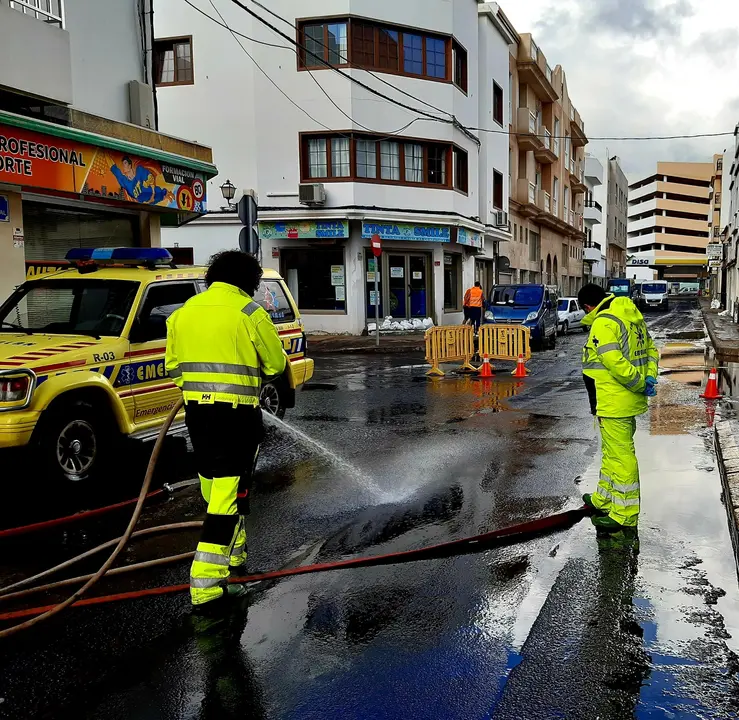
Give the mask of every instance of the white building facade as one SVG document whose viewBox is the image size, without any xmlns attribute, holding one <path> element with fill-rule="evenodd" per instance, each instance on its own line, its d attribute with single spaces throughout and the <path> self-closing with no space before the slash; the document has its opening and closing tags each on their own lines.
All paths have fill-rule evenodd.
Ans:
<svg viewBox="0 0 739 720">
<path fill-rule="evenodd" d="M 605 248 L 602 243 L 602 236 L 597 233 L 596 228 L 603 224 L 603 211 L 601 203 L 596 199 L 596 188 L 600 188 L 603 183 L 603 164 L 594 156 L 586 153 L 584 173 L 584 180 L 586 188 L 583 216 L 586 238 L 584 242 L 583 257 L 586 278 L 590 282 L 605 286 L 606 276 L 606 261 Z"/>
<path fill-rule="evenodd" d="M 730 312 L 735 322 L 739 322 L 739 270 L 738 266 L 739 256 L 739 125 L 737 125 L 734 134 L 734 147 L 725 153 L 722 161 L 723 171 L 723 196 L 721 219 L 724 235 L 724 260 L 725 284 L 722 288 L 722 295 L 725 291 L 725 306 Z"/>
<path fill-rule="evenodd" d="M 229 2 L 202 8 L 244 39 L 175 0 L 158 0 L 154 32 L 159 41 L 188 43 L 193 70 L 192 81 L 158 87 L 160 123 L 169 133 L 210 143 L 221 174 L 210 183 L 211 198 L 228 178 L 240 189 L 257 191 L 262 263 L 284 275 L 298 304 L 307 330 L 359 334 L 374 320 L 376 301 L 381 315 L 404 319 L 431 317 L 437 325 L 461 323 L 463 291 L 479 278 L 487 289 L 495 282 L 497 245 L 511 238 L 504 208 L 508 207 L 508 135 L 483 130 L 502 130 L 507 105 L 509 45 L 516 42 L 515 31 L 495 3 L 439 0 L 304 0 L 297 11 L 295 2 L 273 0 L 269 12 L 255 4 L 252 9 L 299 44 L 299 48 Z M 217 250 L 238 248 L 241 225 L 234 211 L 215 212 L 173 232 L 163 232 L 163 245 L 191 248 L 194 262 L 203 263 Z M 375 261 L 369 247 L 373 234 L 382 238 L 378 298 L 374 293 Z"/>
</svg>

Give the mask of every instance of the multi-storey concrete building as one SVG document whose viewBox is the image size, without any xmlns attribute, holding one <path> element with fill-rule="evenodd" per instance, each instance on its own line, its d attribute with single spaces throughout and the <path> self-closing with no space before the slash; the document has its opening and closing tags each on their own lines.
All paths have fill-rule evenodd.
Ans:
<svg viewBox="0 0 739 720">
<path fill-rule="evenodd" d="M 511 46 L 510 67 L 510 93 L 514 103 L 511 121 L 510 152 L 512 186 L 510 211 L 513 235 L 509 250 L 512 275 L 518 282 L 541 282 L 557 286 L 566 294 L 574 293 L 581 286 L 583 278 L 583 251 L 585 232 L 583 217 L 584 197 L 587 190 L 584 165 L 587 140 L 582 119 L 570 100 L 564 70 L 560 65 L 553 70 L 530 34 L 522 34 L 517 45 Z"/>
<path fill-rule="evenodd" d="M 612 156 L 608 162 L 606 219 L 606 275 L 610 278 L 625 277 L 627 250 L 628 199 L 629 191 L 628 180 L 620 165 L 620 159 L 616 156 Z"/>
<path fill-rule="evenodd" d="M 739 125 L 737 125 L 734 134 L 734 146 L 725 154 L 723 162 L 724 175 L 722 186 L 723 191 L 721 223 L 724 227 L 724 280 L 721 291 L 725 308 L 730 311 L 735 322 L 739 322 L 739 270 L 738 266 L 739 256 Z"/>
<path fill-rule="evenodd" d="M 709 290 L 712 297 L 719 295 L 721 283 L 721 270 L 723 263 L 724 250 L 723 237 L 724 226 L 722 222 L 722 206 L 724 163 L 724 154 L 715 154 L 713 158 L 713 173 L 711 179 L 711 192 L 710 197 L 711 201 L 709 223 L 709 240 L 707 249 Z"/>
<path fill-rule="evenodd" d="M 675 282 L 699 282 L 707 277 L 706 247 L 708 243 L 711 220 L 711 183 L 715 168 L 714 163 L 685 163 L 659 162 L 655 173 L 632 184 L 629 189 L 629 215 L 628 232 L 629 266 L 647 271 L 649 278 L 656 269 L 659 278 Z"/>
<path fill-rule="evenodd" d="M 605 282 L 606 272 L 605 254 L 600 235 L 594 230 L 603 223 L 602 205 L 595 198 L 596 189 L 603 184 L 603 167 L 599 160 L 590 154 L 586 154 L 585 163 L 585 182 L 586 188 L 584 214 L 584 222 L 586 234 L 583 253 L 585 279 L 589 282 L 594 282 L 603 286 Z"/>
<path fill-rule="evenodd" d="M 361 333 L 374 318 L 377 302 L 381 314 L 404 320 L 431 316 L 437 324 L 461 323 L 463 291 L 478 277 L 488 288 L 494 282 L 498 247 L 511 239 L 508 218 L 508 146 L 506 108 L 510 106 L 508 56 L 519 37 L 497 4 L 465 0 L 405 0 L 401 4 L 365 0 L 302 1 L 272 0 L 269 14 L 257 5 L 253 9 L 290 36 L 288 41 L 231 3 L 224 3 L 213 23 L 179 0 L 159 0 L 155 18 L 157 43 L 184 47 L 193 61 L 192 74 L 180 80 L 177 73 L 156 77 L 162 126 L 179 136 L 202 138 L 213 144 L 221 173 L 210 189 L 215 190 L 228 179 L 239 189 L 257 190 L 261 252 L 264 265 L 279 270 L 287 280 L 309 330 Z M 220 249 L 238 247 L 241 225 L 232 208 L 226 208 L 165 237 L 165 244 L 188 248 L 198 262 Z M 378 298 L 374 293 L 375 263 L 369 242 L 376 233 L 383 241 Z M 231 36 L 223 24 L 248 37 Z"/>
<path fill-rule="evenodd" d="M 152 75 L 160 63 L 152 57 L 151 0 L 121 0 L 103 3 L 93 0 L 0 0 L 0 295 L 5 296 L 27 276 L 57 270 L 69 249 L 77 247 L 159 245 L 161 224 L 175 225 L 206 212 L 206 179 L 216 174 L 210 149 L 158 133 Z M 178 54 L 177 69 L 186 74 L 191 69 L 190 58 Z M 174 65 L 174 53 L 158 60 Z"/>
</svg>

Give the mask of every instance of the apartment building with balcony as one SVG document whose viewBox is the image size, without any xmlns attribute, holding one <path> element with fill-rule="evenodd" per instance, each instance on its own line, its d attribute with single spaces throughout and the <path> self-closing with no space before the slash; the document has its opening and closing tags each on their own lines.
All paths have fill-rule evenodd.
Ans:
<svg viewBox="0 0 739 720">
<path fill-rule="evenodd" d="M 603 216 L 602 205 L 596 198 L 596 191 L 603 183 L 603 164 L 594 156 L 586 152 L 584 177 L 586 188 L 583 217 L 584 217 L 585 237 L 583 253 L 584 271 L 585 279 L 589 282 L 593 282 L 605 286 L 606 270 L 605 254 L 600 235 L 595 230 L 603 223 Z"/>
<path fill-rule="evenodd" d="M 720 293 L 722 268 L 724 257 L 724 252 L 723 198 L 724 153 L 713 155 L 713 171 L 711 179 L 709 230 L 709 239 L 707 252 L 708 264 L 708 277 L 709 289 L 712 297 L 716 297 Z"/>
<path fill-rule="evenodd" d="M 269 14 L 256 5 L 253 9 L 295 39 L 296 47 L 233 4 L 223 2 L 218 20 L 258 43 L 232 34 L 178 0 L 157 0 L 155 19 L 156 42 L 186 44 L 194 61 L 192 78 L 179 83 L 156 78 L 162 126 L 179 136 L 203 138 L 212 144 L 222 174 L 210 184 L 213 193 L 228 179 L 238 188 L 257 192 L 262 263 L 281 272 L 297 301 L 307 330 L 361 334 L 374 319 L 375 309 L 400 321 L 431 317 L 436 324 L 461 324 L 463 292 L 478 278 L 487 289 L 494 283 L 499 246 L 509 242 L 508 135 L 467 129 L 507 130 L 509 48 L 519 37 L 497 4 L 466 0 L 405 0 L 401 3 L 379 3 L 368 0 L 272 0 Z M 190 248 L 198 262 L 220 249 L 239 247 L 241 224 L 233 208 L 225 207 L 164 238 L 164 244 Z M 380 235 L 384 252 L 377 266 L 369 245 L 373 235 Z M 440 118 L 436 122 L 393 101 Z M 379 296 L 374 291 L 375 271 L 379 270 Z"/>
<path fill-rule="evenodd" d="M 697 282 L 707 278 L 707 258 L 706 253 L 712 216 L 712 179 L 715 169 L 714 163 L 690 163 L 658 162 L 656 172 L 630 185 L 628 207 L 628 239 L 629 267 L 639 269 L 645 279 L 650 279 L 656 273 L 658 278 L 674 282 Z"/>
<path fill-rule="evenodd" d="M 725 152 L 722 163 L 723 167 L 722 192 L 723 190 L 721 221 L 723 226 L 724 256 L 722 275 L 721 293 L 723 306 L 729 310 L 735 322 L 739 322 L 739 124 L 737 124 L 734 133 L 734 145 Z"/>
<path fill-rule="evenodd" d="M 510 246 L 511 274 L 516 282 L 540 282 L 558 286 L 564 294 L 574 294 L 583 282 L 583 255 L 586 236 L 583 214 L 587 187 L 585 175 L 585 147 L 587 143 L 583 121 L 569 97 L 565 73 L 561 65 L 552 69 L 544 54 L 530 34 L 521 34 L 518 44 L 511 47 L 509 80 L 514 107 L 511 118 L 510 157 L 512 184 L 510 209 L 513 237 Z"/>
<path fill-rule="evenodd" d="M 629 183 L 617 156 L 608 159 L 606 197 L 606 222 L 605 226 L 606 240 L 606 278 L 626 278 L 627 256 L 628 199 L 629 193 Z"/>
<path fill-rule="evenodd" d="M 160 244 L 161 225 L 176 225 L 206 212 L 206 179 L 216 174 L 210 148 L 159 134 L 152 77 L 155 63 L 152 50 L 151 6 L 149 0 L 119 0 L 103 4 L 94 0 L 0 0 L 0 295 L 5 296 L 28 276 L 58 270 L 69 248 L 84 246 L 147 246 Z"/>
</svg>

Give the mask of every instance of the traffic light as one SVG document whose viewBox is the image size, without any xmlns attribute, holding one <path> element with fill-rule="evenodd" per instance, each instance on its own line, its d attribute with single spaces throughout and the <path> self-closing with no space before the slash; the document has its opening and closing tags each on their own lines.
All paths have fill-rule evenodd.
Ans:
<svg viewBox="0 0 739 720">
<path fill-rule="evenodd" d="M 237 207 L 239 219 L 244 227 L 241 229 L 239 237 L 239 246 L 242 251 L 253 255 L 259 258 L 260 246 L 260 242 L 258 232 L 256 225 L 258 208 L 256 199 L 254 195 L 245 193 L 238 202 Z"/>
</svg>

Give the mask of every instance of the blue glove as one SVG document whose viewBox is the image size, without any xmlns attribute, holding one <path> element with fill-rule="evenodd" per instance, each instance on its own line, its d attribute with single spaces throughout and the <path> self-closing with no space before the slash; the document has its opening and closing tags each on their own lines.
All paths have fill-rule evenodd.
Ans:
<svg viewBox="0 0 739 720">
<path fill-rule="evenodd" d="M 656 385 L 658 384 L 658 380 L 655 378 L 650 376 L 646 378 L 646 382 L 645 386 L 644 393 L 647 397 L 655 397 L 657 394 Z"/>
</svg>

